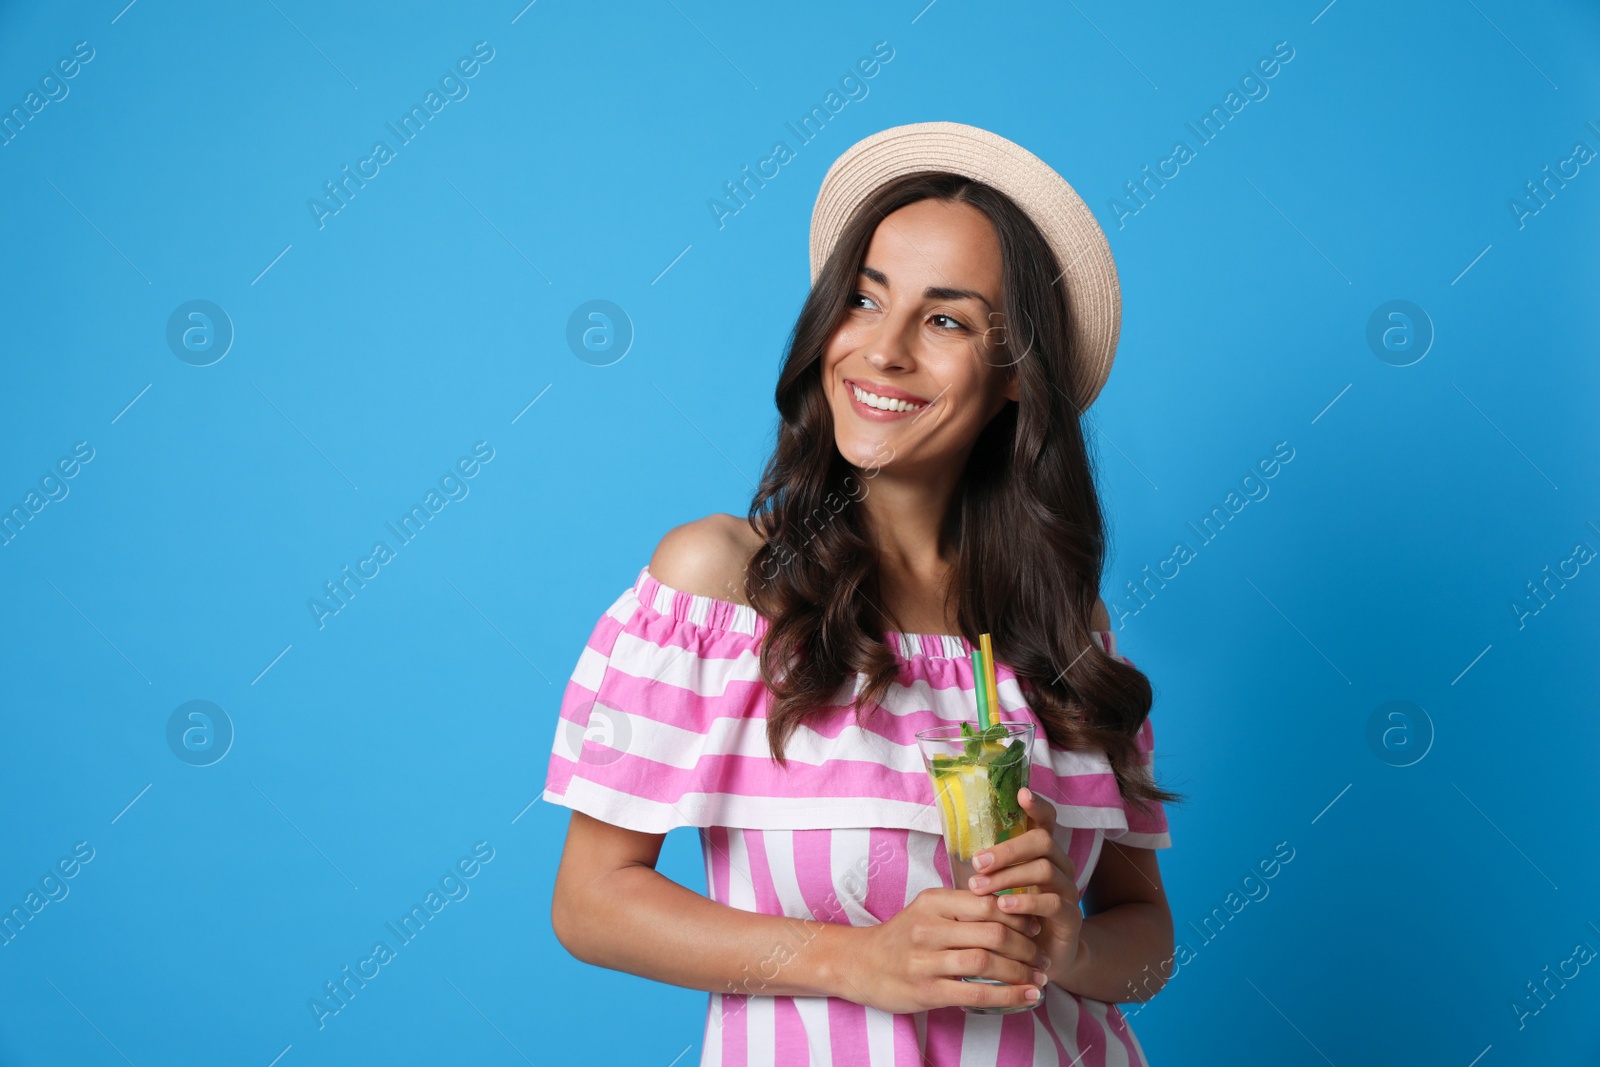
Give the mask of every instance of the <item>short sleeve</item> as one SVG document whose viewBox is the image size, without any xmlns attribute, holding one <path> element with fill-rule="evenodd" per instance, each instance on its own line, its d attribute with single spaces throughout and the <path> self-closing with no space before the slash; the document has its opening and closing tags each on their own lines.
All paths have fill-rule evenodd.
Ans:
<svg viewBox="0 0 1600 1067">
<path fill-rule="evenodd" d="M 749 707 L 759 689 L 759 665 L 752 636 L 686 613 L 658 610 L 637 584 L 624 591 L 599 619 L 580 654 L 562 697 L 542 798 L 618 826 L 642 832 L 664 833 L 676 827 L 718 825 L 728 756 L 748 746 L 751 720 Z"/>
<path fill-rule="evenodd" d="M 1126 846 L 1158 849 L 1171 847 L 1170 831 L 1164 805 L 1154 801 L 1148 801 L 1148 812 L 1124 799 L 1123 808 L 1127 829 L 1108 829 L 1105 833 L 1106 838 Z M 1143 764 L 1154 772 L 1153 723 L 1148 715 L 1135 736 L 1136 751 Z M 1101 631 L 1098 635 L 1105 644 L 1107 652 L 1120 661 L 1133 667 L 1133 662 L 1116 650 L 1115 640 L 1110 631 Z"/>
</svg>

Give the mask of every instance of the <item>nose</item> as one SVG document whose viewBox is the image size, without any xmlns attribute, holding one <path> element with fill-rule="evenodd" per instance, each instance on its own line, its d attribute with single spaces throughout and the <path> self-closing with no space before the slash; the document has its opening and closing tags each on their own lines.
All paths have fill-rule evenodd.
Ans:
<svg viewBox="0 0 1600 1067">
<path fill-rule="evenodd" d="M 915 359 L 911 344 L 911 332 L 915 327 L 915 323 L 901 320 L 900 316 L 890 313 L 882 317 L 867 338 L 862 350 L 863 356 L 876 371 L 894 370 L 907 371 L 914 369 Z"/>
</svg>

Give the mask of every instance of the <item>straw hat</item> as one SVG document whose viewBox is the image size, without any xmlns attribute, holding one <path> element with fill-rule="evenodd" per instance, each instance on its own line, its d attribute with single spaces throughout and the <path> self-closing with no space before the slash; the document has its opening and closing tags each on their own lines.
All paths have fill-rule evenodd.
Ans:
<svg viewBox="0 0 1600 1067">
<path fill-rule="evenodd" d="M 810 230 L 811 277 L 814 283 L 850 216 L 864 199 L 885 182 L 916 172 L 940 171 L 957 173 L 989 185 L 1010 197 L 1037 225 L 1055 254 L 1069 304 L 1069 327 L 1075 352 L 1073 372 L 1077 404 L 1084 409 L 1096 398 L 1109 373 L 1120 331 L 1120 287 L 1108 240 L 1086 203 L 1053 168 L 1020 146 L 989 131 L 955 122 L 924 122 L 887 129 L 857 142 L 835 161 L 824 178 L 813 211 Z"/>
</svg>

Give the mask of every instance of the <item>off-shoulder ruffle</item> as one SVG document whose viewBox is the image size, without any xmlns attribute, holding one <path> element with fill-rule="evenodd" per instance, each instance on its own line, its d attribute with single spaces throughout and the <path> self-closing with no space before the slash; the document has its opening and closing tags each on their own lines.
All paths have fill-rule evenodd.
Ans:
<svg viewBox="0 0 1600 1067">
<path fill-rule="evenodd" d="M 971 644 L 958 635 L 886 633 L 901 665 L 901 675 L 884 700 L 858 723 L 851 703 L 859 677 L 840 687 L 831 714 L 798 729 L 786 744 L 786 769 L 771 759 L 766 733 L 768 694 L 760 679 L 759 646 L 767 621 L 748 606 L 665 587 L 644 569 L 598 620 L 565 689 L 542 798 L 639 832 L 662 833 L 681 826 L 800 830 L 851 827 L 891 827 L 940 833 L 938 812 L 913 734 L 926 727 L 972 718 Z M 1056 806 L 1059 826 L 1096 828 L 1122 844 L 1162 849 L 1171 845 L 1163 809 L 1146 814 L 1122 802 L 1108 762 L 1099 750 L 1068 751 L 1049 744 L 1039 727 L 1032 752 L 1030 788 Z M 1013 672 L 996 665 L 1002 720 L 1037 723 Z M 1148 719 L 1138 735 L 1141 755 L 1150 760 L 1154 736 Z M 1108 652 L 1117 655 L 1111 633 L 1096 632 Z"/>
</svg>

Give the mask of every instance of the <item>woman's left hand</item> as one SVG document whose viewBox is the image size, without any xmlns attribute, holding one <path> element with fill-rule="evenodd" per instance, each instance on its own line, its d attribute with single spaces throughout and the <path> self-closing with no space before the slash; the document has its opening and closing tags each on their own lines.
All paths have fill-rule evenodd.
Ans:
<svg viewBox="0 0 1600 1067">
<path fill-rule="evenodd" d="M 977 894 L 994 893 L 1002 889 L 1038 886 L 1038 893 L 1019 892 L 997 896 L 1001 909 L 1012 914 L 1028 914 L 1038 917 L 1042 929 L 1034 938 L 1048 962 L 1040 967 L 1053 980 L 1071 972 L 1079 960 L 1083 916 L 1074 865 L 1055 840 L 1056 810 L 1050 802 L 1026 788 L 1019 790 L 1018 801 L 1034 825 L 1026 832 L 975 854 L 974 865 L 979 871 L 968 887 Z"/>
</svg>

